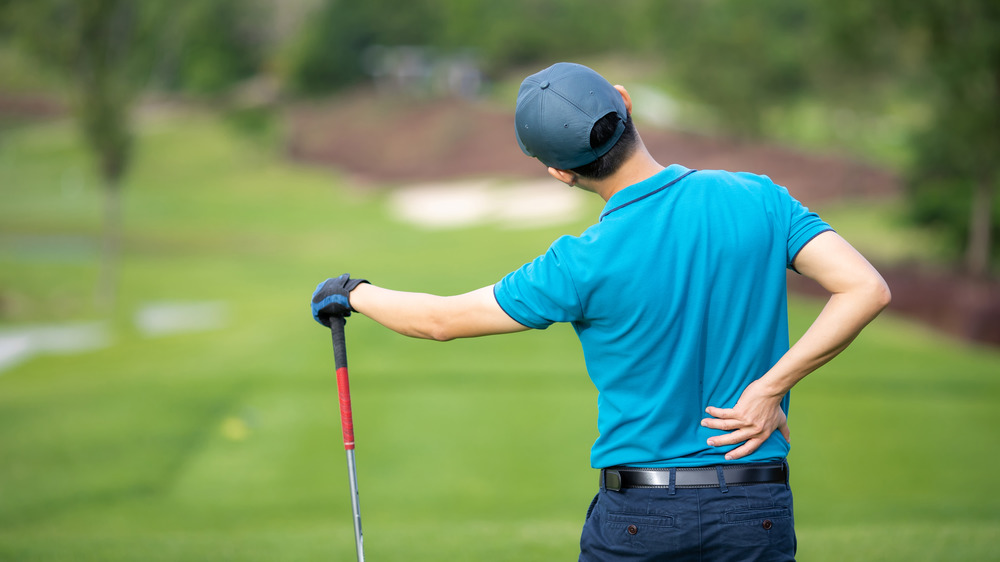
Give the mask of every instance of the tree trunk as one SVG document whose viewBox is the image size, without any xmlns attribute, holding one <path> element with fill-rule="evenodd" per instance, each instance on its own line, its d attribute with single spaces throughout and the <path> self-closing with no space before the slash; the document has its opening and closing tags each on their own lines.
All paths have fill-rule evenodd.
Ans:
<svg viewBox="0 0 1000 562">
<path fill-rule="evenodd" d="M 121 189 L 118 180 L 107 180 L 105 184 L 103 237 L 102 244 L 102 252 L 96 298 L 98 308 L 103 312 L 111 314 L 115 312 L 118 298 L 118 288 L 122 230 Z"/>
<path fill-rule="evenodd" d="M 993 210 L 993 188 L 992 181 L 988 178 L 983 178 L 975 183 L 971 212 L 969 234 L 965 259 L 967 271 L 973 278 L 984 279 L 989 275 L 990 271 L 992 218 Z"/>
</svg>

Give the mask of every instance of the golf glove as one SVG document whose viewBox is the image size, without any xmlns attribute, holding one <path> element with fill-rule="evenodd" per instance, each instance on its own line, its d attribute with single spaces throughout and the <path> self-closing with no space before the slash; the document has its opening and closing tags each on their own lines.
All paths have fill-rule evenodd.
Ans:
<svg viewBox="0 0 1000 562">
<path fill-rule="evenodd" d="M 338 277 L 328 279 L 318 285 L 312 296 L 311 308 L 314 319 L 325 326 L 330 328 L 330 317 L 347 317 L 355 310 L 350 306 L 349 293 L 361 283 L 369 283 L 364 279 L 353 279 L 346 273 Z"/>
</svg>

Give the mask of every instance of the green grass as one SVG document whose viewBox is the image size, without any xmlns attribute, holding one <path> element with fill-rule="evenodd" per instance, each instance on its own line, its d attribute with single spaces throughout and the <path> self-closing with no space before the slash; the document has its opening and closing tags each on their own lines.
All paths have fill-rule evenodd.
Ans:
<svg viewBox="0 0 1000 562">
<path fill-rule="evenodd" d="M 949 253 L 948 244 L 933 229 L 916 225 L 907 217 L 908 211 L 903 200 L 867 200 L 851 201 L 823 202 L 813 208 L 843 236 L 850 241 L 872 262 L 881 267 L 920 263 L 946 267 L 955 260 Z"/>
<path fill-rule="evenodd" d="M 307 315 L 306 299 L 319 280 L 348 270 L 390 287 L 448 293 L 487 285 L 543 250 L 557 234 L 580 232 L 587 221 L 527 231 L 475 228 L 458 231 L 420 231 L 390 218 L 384 192 L 351 188 L 335 174 L 288 165 L 262 147 L 237 138 L 215 118 L 177 114 L 144 123 L 135 168 L 125 187 L 125 243 L 119 308 L 110 322 L 114 336 L 110 347 L 68 355 L 42 355 L 0 373 L 0 560 L 206 560 L 221 561 L 353 559 L 353 536 L 329 335 Z M 587 460 L 595 432 L 595 393 L 586 378 L 576 339 L 567 327 L 443 344 L 405 339 L 357 315 L 347 323 L 366 552 L 371 560 L 562 560 L 575 558 L 580 525 L 597 479 Z M 793 475 L 801 560 L 999 560 L 1000 502 L 992 489 L 1000 409 L 1000 352 L 958 343 L 889 315 L 880 319 L 842 356 L 804 382 L 793 395 Z M 68 123 L 53 123 L 4 133 L 0 153 L 0 328 L 102 318 L 90 301 L 97 272 L 101 196 L 85 153 Z M 151 338 L 136 329 L 133 316 L 146 302 L 219 301 L 229 308 L 226 329 Z M 795 299 L 790 312 L 794 333 L 802 332 L 820 304 Z"/>
</svg>

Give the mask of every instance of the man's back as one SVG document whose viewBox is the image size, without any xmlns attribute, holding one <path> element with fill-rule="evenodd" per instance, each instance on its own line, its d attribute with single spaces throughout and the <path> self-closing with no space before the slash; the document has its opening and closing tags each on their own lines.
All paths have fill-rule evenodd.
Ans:
<svg viewBox="0 0 1000 562">
<path fill-rule="evenodd" d="M 829 227 L 769 180 L 760 176 L 714 171 L 692 172 L 676 164 L 647 180 L 616 193 L 608 202 L 600 221 L 579 237 L 564 237 L 556 241 L 545 255 L 504 279 L 496 288 L 497 300 L 512 317 L 532 327 L 543 327 L 554 321 L 572 321 L 582 343 L 590 375 L 599 391 L 599 437 L 592 451 L 592 466 L 700 466 L 723 463 L 727 448 L 708 447 L 706 440 L 720 432 L 699 426 L 707 405 L 734 405 L 745 387 L 773 365 L 788 348 L 784 270 L 800 246 Z M 783 460 L 789 447 L 780 435 L 776 434 L 744 462 Z"/>
</svg>

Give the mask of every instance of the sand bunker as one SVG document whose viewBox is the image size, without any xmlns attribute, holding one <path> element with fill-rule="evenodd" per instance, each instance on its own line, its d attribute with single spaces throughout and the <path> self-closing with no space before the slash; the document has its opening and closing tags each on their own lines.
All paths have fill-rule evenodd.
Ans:
<svg viewBox="0 0 1000 562">
<path fill-rule="evenodd" d="M 574 221 L 582 216 L 588 194 L 553 180 L 535 180 L 520 182 L 507 182 L 483 179 L 478 180 L 420 184 L 395 190 L 390 198 L 390 210 L 396 218 L 428 229 L 455 229 L 490 224 L 512 229 L 533 228 Z"/>
</svg>

